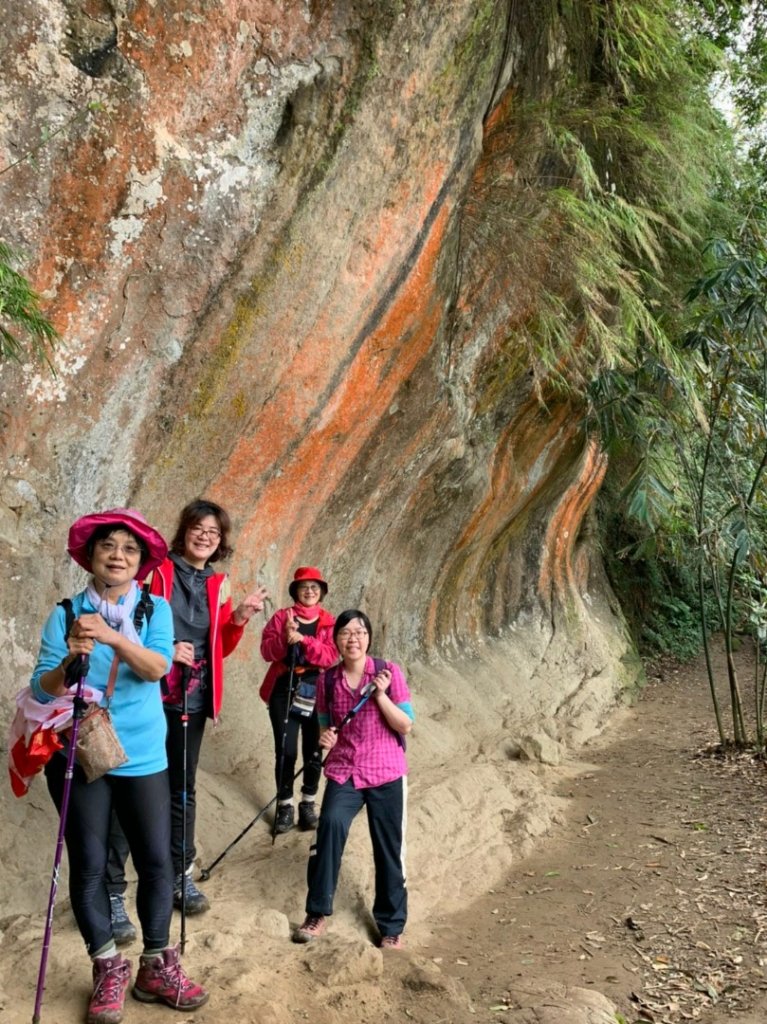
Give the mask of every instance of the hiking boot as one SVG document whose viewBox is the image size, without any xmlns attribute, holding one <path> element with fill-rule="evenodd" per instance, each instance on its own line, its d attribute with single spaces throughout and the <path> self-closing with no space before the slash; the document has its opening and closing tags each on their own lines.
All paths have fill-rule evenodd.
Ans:
<svg viewBox="0 0 767 1024">
<path fill-rule="evenodd" d="M 278 805 L 275 821 L 274 830 L 275 834 L 284 834 L 291 830 L 294 826 L 294 808 L 293 804 L 286 803 Z"/>
<path fill-rule="evenodd" d="M 180 965 L 178 947 L 167 947 L 157 956 L 142 956 L 132 994 L 137 1000 L 148 1003 L 161 1002 L 173 1008 L 184 1010 L 194 1010 L 207 1002 L 209 995 L 201 986 L 196 984 L 189 979 Z"/>
<path fill-rule="evenodd" d="M 322 936 L 325 932 L 327 928 L 327 922 L 326 917 L 319 915 L 307 914 L 303 923 L 295 932 L 293 938 L 296 943 L 307 943 Z"/>
<path fill-rule="evenodd" d="M 314 801 L 300 801 L 298 807 L 298 828 L 303 831 L 315 830 L 318 825 L 318 816 L 316 810 Z"/>
<path fill-rule="evenodd" d="M 182 890 L 185 897 L 185 910 L 188 915 L 200 914 L 210 909 L 210 903 L 206 895 L 197 888 L 189 874 L 175 875 L 174 884 L 173 903 L 175 908 L 180 910 L 182 906 Z"/>
<path fill-rule="evenodd" d="M 399 950 L 404 948 L 404 943 L 401 935 L 388 935 L 382 937 L 380 943 L 380 949 L 394 949 Z"/>
<path fill-rule="evenodd" d="M 97 957 L 93 959 L 93 992 L 90 999 L 86 1020 L 87 1024 L 118 1024 L 122 1021 L 125 995 L 131 976 L 131 964 L 120 953 L 113 957 Z"/>
<path fill-rule="evenodd" d="M 121 946 L 131 943 L 136 939 L 137 933 L 136 929 L 129 917 L 125 907 L 124 895 L 117 893 L 109 893 L 110 912 L 113 936 L 116 945 Z"/>
</svg>

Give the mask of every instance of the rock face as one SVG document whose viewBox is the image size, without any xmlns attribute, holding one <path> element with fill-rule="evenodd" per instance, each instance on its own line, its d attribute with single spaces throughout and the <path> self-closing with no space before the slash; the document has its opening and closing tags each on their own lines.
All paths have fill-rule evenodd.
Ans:
<svg viewBox="0 0 767 1024">
<path fill-rule="evenodd" d="M 34 664 L 41 622 L 54 601 L 83 582 L 63 553 L 68 524 L 84 511 L 131 503 L 168 531 L 184 501 L 203 493 L 227 506 L 236 525 L 235 594 L 256 579 L 269 587 L 279 607 L 296 564 L 320 564 L 331 582 L 331 609 L 364 606 L 374 623 L 377 650 L 407 664 L 420 721 L 411 761 L 422 768 L 422 828 L 439 803 L 445 758 L 460 778 L 449 799 L 470 801 L 477 791 L 498 796 L 480 831 L 498 834 L 498 814 L 521 814 L 514 757 L 537 750 L 556 763 L 567 744 L 593 733 L 620 692 L 637 681 L 624 628 L 591 538 L 588 513 L 607 466 L 572 403 L 537 393 L 519 331 L 534 315 L 536 294 L 551 271 L 535 253 L 515 250 L 518 224 L 498 212 L 518 169 L 512 115 L 514 104 L 543 94 L 569 67 L 557 33 L 557 4 L 496 0 L 361 0 L 353 2 L 242 0 L 213 5 L 201 0 L 17 0 L 6 13 L 0 49 L 0 236 L 30 255 L 27 270 L 62 336 L 53 375 L 40 367 L 2 367 L 4 474 L 0 496 L 0 547 L 6 582 L 0 600 L 4 709 Z M 266 717 L 253 692 L 262 671 L 254 626 L 228 665 L 226 719 L 204 765 L 216 777 L 239 772 L 245 786 L 271 772 Z M 28 862 L 32 842 L 51 833 L 51 817 L 42 785 L 30 803 L 9 805 L 0 851 L 6 864 Z M 13 880 L 2 902 L 21 912 L 37 899 L 48 862 Z M 455 861 L 472 881 L 471 857 L 462 851 Z"/>
</svg>

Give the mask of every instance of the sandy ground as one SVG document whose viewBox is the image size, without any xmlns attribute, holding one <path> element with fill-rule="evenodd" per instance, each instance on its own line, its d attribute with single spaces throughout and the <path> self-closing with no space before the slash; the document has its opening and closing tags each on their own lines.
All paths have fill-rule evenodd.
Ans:
<svg viewBox="0 0 767 1024">
<path fill-rule="evenodd" d="M 540 803 L 540 815 L 508 811 L 497 815 L 490 800 L 448 801 L 419 800 L 416 779 L 413 830 L 429 833 L 428 849 L 417 843 L 417 872 L 410 875 L 411 912 L 406 951 L 381 953 L 368 912 L 372 879 L 364 822 L 356 823 L 346 856 L 332 928 L 326 938 L 308 947 L 292 944 L 288 936 L 301 917 L 308 835 L 294 832 L 271 843 L 267 822 L 259 822 L 219 865 L 205 885 L 213 904 L 210 913 L 188 920 L 186 967 L 212 991 L 210 1003 L 192 1016 L 127 1000 L 125 1021 L 194 1020 L 201 1024 L 263 1024 L 412 1021 L 418 1024 L 484 1024 L 495 1021 L 523 1024 L 631 1024 L 635 1021 L 761 1024 L 767 1017 L 767 839 L 765 833 L 767 770 L 751 758 L 720 759 L 708 751 L 716 736 L 701 663 L 675 670 L 667 668 L 650 681 L 636 707 L 616 713 L 608 731 L 558 767 L 530 766 L 512 776 L 525 802 Z M 89 991 L 89 966 L 63 896 L 57 908 L 42 1021 L 60 1024 L 83 1019 Z M 2 919 L 0 979 L 0 1021 L 31 1021 L 42 920 L 21 914 Z M 205 842 L 208 864 L 252 817 L 252 804 L 223 802 L 216 819 L 218 782 L 211 778 L 205 814 L 215 816 Z M 531 851 L 498 874 L 493 869 L 501 843 L 488 839 L 488 821 L 515 849 Z M 466 883 L 451 888 L 447 861 Z M 476 885 L 483 873 L 492 884 Z"/>
</svg>

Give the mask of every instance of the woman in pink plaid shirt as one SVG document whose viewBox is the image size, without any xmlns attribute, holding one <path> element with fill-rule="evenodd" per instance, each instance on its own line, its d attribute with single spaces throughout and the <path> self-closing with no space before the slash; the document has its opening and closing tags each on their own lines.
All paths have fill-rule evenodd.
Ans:
<svg viewBox="0 0 767 1024">
<path fill-rule="evenodd" d="M 414 717 L 407 683 L 400 667 L 392 662 L 381 662 L 367 655 L 372 642 L 372 628 L 368 617 L 359 610 L 347 610 L 337 617 L 332 635 L 342 659 L 339 665 L 327 670 L 317 689 L 317 710 L 321 732 L 320 745 L 327 753 L 325 764 L 326 785 L 315 844 L 311 848 L 307 872 L 308 886 L 305 920 L 293 936 L 296 942 L 308 942 L 324 934 L 330 916 L 343 852 L 351 823 L 361 808 L 366 806 L 375 866 L 375 899 L 372 912 L 380 933 L 382 948 L 400 949 L 407 915 L 407 891 L 403 858 L 407 787 L 407 767 L 404 738 L 411 730 Z M 353 717 L 340 729 L 345 717 L 361 703 Z"/>
</svg>

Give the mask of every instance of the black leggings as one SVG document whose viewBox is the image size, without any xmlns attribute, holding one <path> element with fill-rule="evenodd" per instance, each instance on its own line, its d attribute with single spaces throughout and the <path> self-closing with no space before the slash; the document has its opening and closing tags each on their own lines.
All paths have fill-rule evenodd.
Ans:
<svg viewBox="0 0 767 1024">
<path fill-rule="evenodd" d="M 111 815 L 113 808 L 127 839 L 138 877 L 136 907 L 142 930 L 145 949 L 160 949 L 168 946 L 173 902 L 173 876 L 170 852 L 170 799 L 167 771 L 136 777 L 107 775 L 88 784 L 80 766 L 75 764 L 70 795 L 65 835 L 69 863 L 70 895 L 73 912 L 87 949 L 93 955 L 109 945 L 113 938 L 105 874 L 108 854 Z M 49 793 L 60 811 L 64 787 L 66 760 L 64 754 L 55 754 L 45 768 Z"/>
<path fill-rule="evenodd" d="M 171 846 L 174 874 L 179 875 L 186 871 L 194 862 L 196 854 L 195 837 L 196 811 L 196 774 L 207 717 L 205 710 L 189 713 L 185 737 L 181 711 L 169 706 L 165 711 L 168 728 L 166 742 L 171 800 Z M 186 836 L 184 838 L 184 789 L 186 784 Z M 186 779 L 184 769 L 184 746 L 185 742 L 187 752 Z"/>
<path fill-rule="evenodd" d="M 196 816 L 196 775 L 207 716 L 205 711 L 190 712 L 185 738 L 181 711 L 173 707 L 166 707 L 165 711 L 168 728 L 166 739 L 171 806 L 171 850 L 174 876 L 179 876 L 193 864 L 196 856 L 195 834 Z M 129 854 L 128 844 L 119 825 L 113 818 L 111 829 L 106 877 L 109 893 L 125 895 L 126 890 L 125 867 Z M 186 781 L 186 836 L 184 836 L 184 787 Z M 184 769 L 184 746 L 186 742 L 186 779 Z"/>
<path fill-rule="evenodd" d="M 269 701 L 269 715 L 273 730 L 275 746 L 275 778 L 279 800 L 287 800 L 293 797 L 293 782 L 296 770 L 299 730 L 301 734 L 303 770 L 302 795 L 313 798 L 318 791 L 321 774 L 321 753 L 319 745 L 319 727 L 316 712 L 299 720 L 289 716 L 286 730 L 285 721 L 288 705 L 288 676 L 277 680 Z M 283 735 L 285 740 L 283 757 Z"/>
</svg>

